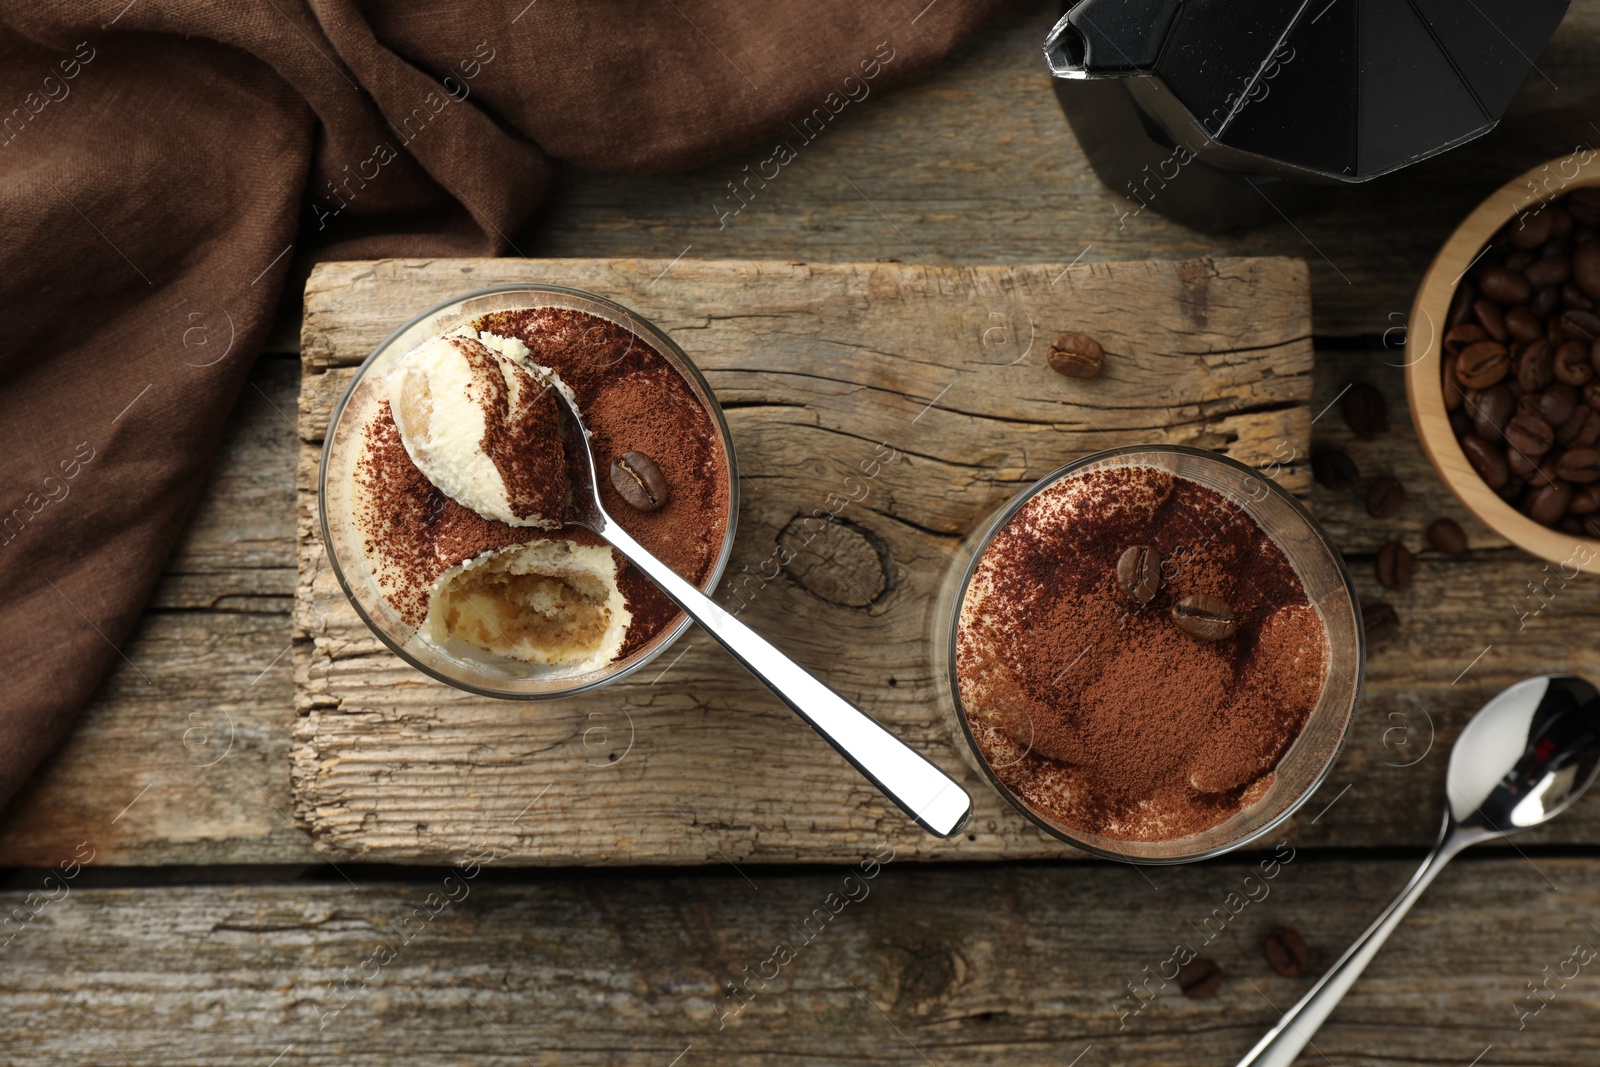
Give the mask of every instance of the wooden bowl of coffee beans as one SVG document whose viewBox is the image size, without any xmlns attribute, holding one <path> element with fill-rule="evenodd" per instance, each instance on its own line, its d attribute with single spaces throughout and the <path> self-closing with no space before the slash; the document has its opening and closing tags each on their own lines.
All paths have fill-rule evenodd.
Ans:
<svg viewBox="0 0 1600 1067">
<path fill-rule="evenodd" d="M 1600 153 L 1587 149 L 1528 171 L 1485 200 L 1450 236 L 1423 279 L 1408 324 L 1406 347 L 1408 401 L 1421 444 L 1444 481 L 1481 522 L 1524 550 L 1570 570 L 1600 571 Z"/>
</svg>

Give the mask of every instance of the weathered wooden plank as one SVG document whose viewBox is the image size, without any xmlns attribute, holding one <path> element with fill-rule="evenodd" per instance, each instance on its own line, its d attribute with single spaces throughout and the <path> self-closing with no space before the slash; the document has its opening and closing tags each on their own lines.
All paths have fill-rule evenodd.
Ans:
<svg viewBox="0 0 1600 1067">
<path fill-rule="evenodd" d="M 1262 466 L 1308 442 L 1311 353 L 1302 264 L 1281 259 L 1001 268 L 684 261 L 674 265 L 645 261 L 386 261 L 319 266 L 307 287 L 300 467 L 301 579 L 297 600 L 296 819 L 335 857 L 413 861 L 454 856 L 476 827 L 519 861 L 545 863 L 706 863 L 714 848 L 684 823 L 737 827 L 739 858 L 790 862 L 838 858 L 904 818 L 710 642 L 685 642 L 683 657 L 589 698 L 524 706 L 472 697 L 423 678 L 381 647 L 345 601 L 314 537 L 316 466 L 332 371 L 363 359 L 407 312 L 492 280 L 556 281 L 612 296 L 669 330 L 706 374 L 728 411 L 742 478 L 739 534 L 722 600 L 751 603 L 745 618 L 948 769 L 962 765 L 941 717 L 928 663 L 931 601 L 959 540 L 1021 487 L 1080 454 L 1123 442 L 1201 443 Z M 820 558 L 814 571 L 791 565 L 782 587 L 759 576 L 796 518 L 835 511 L 829 538 L 858 546 L 871 574 L 849 574 Z M 918 843 L 918 855 L 976 858 L 1060 853 L 979 786 L 978 827 L 957 846 Z M 1050 339 L 1067 328 L 1094 334 L 1106 345 L 1112 365 L 1094 382 L 1074 382 L 1051 371 L 1043 359 Z M 1283 475 L 1298 488 L 1308 483 L 1303 463 Z"/>
<path fill-rule="evenodd" d="M 1291 255 L 1310 261 L 1318 335 L 1380 332 L 1403 320 L 1425 267 L 1452 228 L 1481 200 L 1518 173 L 1595 140 L 1582 105 L 1600 91 L 1600 69 L 1592 60 L 1600 40 L 1600 4 L 1577 0 L 1505 119 L 1491 135 L 1394 175 L 1336 195 L 1329 207 L 1249 232 L 1222 236 L 1200 234 L 1178 225 L 1106 187 L 1092 171 L 1057 103 L 1038 50 L 1061 4 L 1041 1 L 995 22 L 939 69 L 915 83 L 851 105 L 814 141 L 789 136 L 797 155 L 771 178 L 772 141 L 690 173 L 618 175 L 562 170 L 547 203 L 527 230 L 514 236 L 518 255 L 672 258 L 691 246 L 690 255 L 707 258 L 756 255 L 842 261 L 895 257 L 906 262 L 967 263 L 1168 258 L 1208 255 Z M 769 182 L 749 181 L 742 211 L 730 185 L 764 172 Z"/>
<path fill-rule="evenodd" d="M 0 865 L 52 865 L 86 839 L 97 841 L 101 862 L 132 864 L 302 862 L 316 854 L 289 821 L 286 765 L 292 702 L 289 617 L 294 586 L 293 406 L 299 378 L 297 361 L 265 359 L 258 364 L 230 419 L 229 430 L 191 522 L 166 569 L 149 608 L 114 668 L 66 741 L 0 817 Z"/>
<path fill-rule="evenodd" d="M 0 1011 L 18 1061 L 137 1067 L 152 1065 L 380 1064 L 601 1065 L 856 1063 L 1054 1065 L 1212 1065 L 1234 1062 L 1314 978 L 1283 979 L 1268 969 L 1260 946 L 1266 930 L 1281 922 L 1302 931 L 1323 968 L 1409 877 L 1414 860 L 1326 859 L 1283 851 L 1270 879 L 1255 860 L 1146 871 L 1102 864 L 911 869 L 895 859 L 864 880 L 857 868 L 796 872 L 754 868 L 687 875 L 555 876 L 529 881 L 433 872 L 404 883 L 331 881 L 128 890 L 91 888 L 93 865 L 6 945 Z M 1573 952 L 1600 939 L 1583 917 L 1600 913 L 1600 859 L 1501 856 L 1460 860 L 1437 881 L 1316 1038 L 1303 1063 L 1467 1064 L 1494 1046 L 1485 1063 L 1589 1064 L 1600 1037 L 1600 988 Z M 1226 975 L 1214 1000 L 1189 1000 L 1160 975 L 1179 944 L 1218 961 Z M 8 914 L 44 886 L 36 871 L 0 897 Z"/>
</svg>

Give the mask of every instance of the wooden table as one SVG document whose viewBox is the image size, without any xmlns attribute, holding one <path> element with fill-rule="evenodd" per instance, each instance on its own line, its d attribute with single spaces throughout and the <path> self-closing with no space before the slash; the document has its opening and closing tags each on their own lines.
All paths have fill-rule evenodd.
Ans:
<svg viewBox="0 0 1600 1067">
<path fill-rule="evenodd" d="M 298 306 L 287 300 L 278 336 L 243 393 L 201 505 L 139 629 L 69 741 L 0 820 L 0 863 L 12 868 L 0 904 L 37 912 L 6 945 L 0 989 L 0 1045 L 14 1062 L 94 1064 L 679 1063 L 1231 1064 L 1307 985 L 1269 972 L 1259 942 L 1273 924 L 1296 926 L 1325 966 L 1407 878 L 1433 830 L 1448 747 L 1468 715 L 1494 690 L 1525 674 L 1562 668 L 1600 677 L 1600 585 L 1586 578 L 1532 600 L 1545 568 L 1470 522 L 1427 469 L 1406 421 L 1392 327 L 1402 326 L 1416 280 L 1454 221 L 1510 175 L 1594 138 L 1600 4 L 1578 2 L 1501 130 L 1325 212 L 1238 236 L 1207 238 L 1141 212 L 1099 185 L 1076 147 L 1036 56 L 1053 7 L 1035 4 L 983 32 L 937 73 L 848 114 L 722 229 L 713 205 L 756 150 L 693 173 L 644 178 L 567 173 L 517 246 L 527 256 L 613 256 L 987 263 L 1289 254 L 1310 263 L 1318 347 L 1313 412 L 1358 378 L 1385 390 L 1397 427 L 1379 442 L 1352 442 L 1334 410 L 1315 424 L 1316 440 L 1348 448 L 1367 476 L 1394 472 L 1413 500 L 1397 519 L 1376 524 L 1351 496 L 1312 491 L 1315 507 L 1372 597 L 1372 553 L 1390 537 L 1420 549 L 1422 527 L 1439 514 L 1464 520 L 1474 548 L 1456 560 L 1422 552 L 1415 586 L 1388 597 L 1403 617 L 1401 638 L 1375 653 L 1350 749 L 1295 830 L 1265 899 L 1218 913 L 1271 850 L 1188 868 L 1155 870 L 1089 862 L 915 863 L 889 840 L 868 896 L 814 919 L 852 868 L 716 862 L 702 869 L 552 870 L 508 867 L 488 855 L 459 868 L 372 866 L 324 857 L 291 817 L 289 757 L 295 715 L 289 650 L 295 571 L 295 470 Z M 1589 1064 L 1600 1041 L 1600 977 L 1567 963 L 1580 943 L 1600 945 L 1600 800 L 1591 797 L 1543 833 L 1466 856 L 1440 879 L 1326 1027 L 1302 1063 Z M 1179 942 L 1198 943 L 1228 972 L 1217 998 L 1194 1002 L 1148 978 Z M 684 824 L 716 850 L 748 829 Z M 79 860 L 65 896 L 44 867 Z M 774 975 L 773 948 L 785 939 L 800 946 Z M 741 998 L 724 984 L 752 977 Z"/>
</svg>

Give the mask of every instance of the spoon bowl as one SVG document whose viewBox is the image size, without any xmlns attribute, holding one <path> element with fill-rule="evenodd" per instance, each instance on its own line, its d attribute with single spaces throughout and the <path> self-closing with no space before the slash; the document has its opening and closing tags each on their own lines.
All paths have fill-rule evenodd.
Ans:
<svg viewBox="0 0 1600 1067">
<path fill-rule="evenodd" d="M 1565 675 L 1547 675 L 1527 679 L 1508 687 L 1482 707 L 1467 724 L 1452 750 L 1447 776 L 1447 804 L 1438 843 L 1398 897 L 1239 1063 L 1237 1067 L 1289 1067 L 1422 893 L 1448 861 L 1469 845 L 1539 826 L 1565 811 L 1593 782 L 1600 767 L 1600 690 L 1584 679 Z"/>
</svg>

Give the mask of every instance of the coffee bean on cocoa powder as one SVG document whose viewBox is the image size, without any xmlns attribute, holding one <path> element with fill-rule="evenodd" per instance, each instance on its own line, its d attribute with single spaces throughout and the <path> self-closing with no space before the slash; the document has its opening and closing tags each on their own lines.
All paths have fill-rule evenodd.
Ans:
<svg viewBox="0 0 1600 1067">
<path fill-rule="evenodd" d="M 618 493 L 630 507 L 643 512 L 653 512 L 665 505 L 669 497 L 669 487 L 660 469 L 650 457 L 635 451 L 628 451 L 615 459 L 611 467 L 611 480 Z"/>
<path fill-rule="evenodd" d="M 1175 623 L 1186 632 L 1199 639 L 1209 641 L 1220 641 L 1232 636 L 1238 627 L 1233 610 L 1226 600 L 1216 596 L 1196 594 L 1184 597 L 1173 606 L 1172 617 Z"/>
<path fill-rule="evenodd" d="M 1199 957 L 1180 967 L 1176 977 L 1178 985 L 1184 996 L 1193 999 L 1208 999 L 1216 995 L 1225 974 L 1216 962 L 1209 958 Z"/>
<path fill-rule="evenodd" d="M 1313 450 L 1311 462 L 1314 478 L 1318 484 L 1328 489 L 1341 492 L 1351 490 L 1359 481 L 1359 469 L 1353 460 L 1342 450 L 1326 447 L 1319 447 Z"/>
<path fill-rule="evenodd" d="M 1162 559 L 1158 550 L 1145 544 L 1126 549 L 1119 559 L 1117 567 L 1117 581 L 1124 595 L 1142 606 L 1154 599 L 1161 586 L 1161 569 Z"/>
<path fill-rule="evenodd" d="M 1600 525 L 1600 268 L 1600 190 L 1583 188 L 1513 219 L 1498 231 L 1453 296 L 1441 347 L 1445 406 L 1452 429 L 1472 466 L 1497 495 L 1540 523 L 1590 536 Z"/>
<path fill-rule="evenodd" d="M 1371 440 L 1381 433 L 1387 432 L 1389 428 L 1387 404 L 1382 392 L 1372 385 L 1364 382 L 1350 385 L 1344 395 L 1342 411 L 1347 424 L 1356 436 L 1364 440 Z"/>
<path fill-rule="evenodd" d="M 1399 617 L 1395 608 L 1387 602 L 1378 601 L 1362 604 L 1363 629 L 1368 644 L 1372 646 L 1386 643 L 1398 636 L 1400 625 Z"/>
<path fill-rule="evenodd" d="M 1414 556 L 1404 545 L 1397 542 L 1389 542 L 1381 546 L 1376 558 L 1376 576 L 1380 585 L 1389 590 L 1403 590 L 1411 584 L 1414 568 Z"/>
<path fill-rule="evenodd" d="M 1267 933 L 1264 944 L 1265 955 L 1271 969 L 1281 976 L 1289 978 L 1298 977 L 1306 971 L 1310 962 L 1310 949 L 1299 933 L 1285 926 L 1276 926 Z"/>
<path fill-rule="evenodd" d="M 1467 552 L 1468 544 L 1465 532 L 1457 522 L 1448 518 L 1438 518 L 1426 530 L 1426 539 L 1431 547 L 1445 555 L 1459 555 Z"/>
<path fill-rule="evenodd" d="M 1462 350 L 1456 361 L 1456 376 L 1461 385 L 1470 389 L 1487 389 L 1505 378 L 1511 367 L 1508 348 L 1498 341 L 1489 340 L 1475 343 Z"/>
<path fill-rule="evenodd" d="M 1104 368 L 1105 354 L 1103 347 L 1096 339 L 1085 334 L 1068 332 L 1060 334 L 1052 344 L 1047 359 L 1049 366 L 1058 373 L 1071 378 L 1086 379 L 1098 377 Z"/>
<path fill-rule="evenodd" d="M 1390 476 L 1384 476 L 1375 480 L 1369 488 L 1366 498 L 1366 507 L 1369 514 L 1375 518 L 1385 519 L 1393 517 L 1405 503 L 1406 493 L 1403 485 L 1396 479 Z"/>
</svg>

